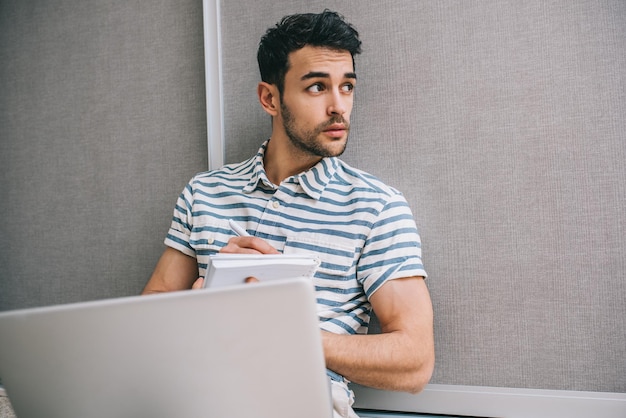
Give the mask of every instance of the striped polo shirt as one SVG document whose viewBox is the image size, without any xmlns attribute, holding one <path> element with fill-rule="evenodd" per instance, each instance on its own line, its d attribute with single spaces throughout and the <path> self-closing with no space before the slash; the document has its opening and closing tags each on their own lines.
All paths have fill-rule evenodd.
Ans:
<svg viewBox="0 0 626 418">
<path fill-rule="evenodd" d="M 402 194 L 373 176 L 350 166 L 336 157 L 324 158 L 309 170 L 285 179 L 280 185 L 272 184 L 267 177 L 262 163 L 268 140 L 254 157 L 241 163 L 226 165 L 220 169 L 198 174 L 188 184 L 179 197 L 165 244 L 197 259 L 199 276 L 204 277 L 209 255 L 216 253 L 235 235 L 229 227 L 228 219 L 234 219 L 252 235 L 263 239 L 284 254 L 296 253 L 313 254 L 322 260 L 314 278 L 320 327 L 326 331 L 343 334 L 367 333 L 371 307 L 368 298 L 388 280 L 413 276 L 427 276 L 422 264 L 420 238 L 410 209 Z"/>
</svg>

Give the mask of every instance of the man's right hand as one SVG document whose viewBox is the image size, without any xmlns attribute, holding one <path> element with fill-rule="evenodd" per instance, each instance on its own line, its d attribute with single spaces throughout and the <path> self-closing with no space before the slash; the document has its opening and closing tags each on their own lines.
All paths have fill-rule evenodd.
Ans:
<svg viewBox="0 0 626 418">
<path fill-rule="evenodd" d="M 258 237 L 246 236 L 238 236 L 230 239 L 226 245 L 220 249 L 220 253 L 236 253 L 259 254 L 280 254 L 277 250 L 264 240 Z"/>
<path fill-rule="evenodd" d="M 248 236 L 238 236 L 230 239 L 226 246 L 222 247 L 219 253 L 230 253 L 235 254 L 239 253 L 256 254 L 280 254 L 277 250 L 261 238 Z M 256 283 L 260 281 L 254 277 L 249 277 L 244 281 L 247 283 Z M 199 287 L 203 287 L 201 283 Z"/>
</svg>

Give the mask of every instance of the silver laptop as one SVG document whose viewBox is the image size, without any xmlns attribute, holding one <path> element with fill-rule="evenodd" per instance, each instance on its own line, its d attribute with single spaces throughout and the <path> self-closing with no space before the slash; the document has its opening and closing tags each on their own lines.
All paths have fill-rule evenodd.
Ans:
<svg viewBox="0 0 626 418">
<path fill-rule="evenodd" d="M 332 416 L 329 386 L 326 376 L 313 287 L 309 280 L 297 279 L 288 281 L 245 285 L 234 288 L 185 291 L 149 296 L 139 296 L 13 311 L 0 313 L 0 377 L 18 417 L 60 417 L 64 418 L 135 417 L 295 418 L 320 418 Z"/>
</svg>

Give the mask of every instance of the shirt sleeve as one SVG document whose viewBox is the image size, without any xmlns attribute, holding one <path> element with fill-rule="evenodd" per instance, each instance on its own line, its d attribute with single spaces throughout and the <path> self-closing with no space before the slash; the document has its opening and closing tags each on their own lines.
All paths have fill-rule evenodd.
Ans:
<svg viewBox="0 0 626 418">
<path fill-rule="evenodd" d="M 196 258 L 196 253 L 190 243 L 190 239 L 192 227 L 193 188 L 193 178 L 187 185 L 178 198 L 176 205 L 173 212 L 173 216 L 169 231 L 164 241 L 165 245 L 175 249 L 187 255 Z"/>
<path fill-rule="evenodd" d="M 357 277 L 362 284 L 368 298 L 387 281 L 400 278 L 416 276 L 427 277 L 422 261 L 421 240 L 410 208 L 403 195 L 399 192 L 391 197 L 380 213 L 377 221 L 372 228 L 364 246 L 357 270 Z"/>
</svg>

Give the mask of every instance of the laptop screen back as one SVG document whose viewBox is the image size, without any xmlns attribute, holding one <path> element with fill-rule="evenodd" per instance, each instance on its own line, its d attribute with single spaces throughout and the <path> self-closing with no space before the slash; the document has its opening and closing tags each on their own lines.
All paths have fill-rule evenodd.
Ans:
<svg viewBox="0 0 626 418">
<path fill-rule="evenodd" d="M 150 296 L 139 296 L 0 313 L 0 376 L 17 415 L 21 417 L 201 417 L 316 418 L 333 416 L 324 362 L 312 283 L 303 279 L 280 282 L 246 285 L 228 289 L 186 291 Z"/>
</svg>

